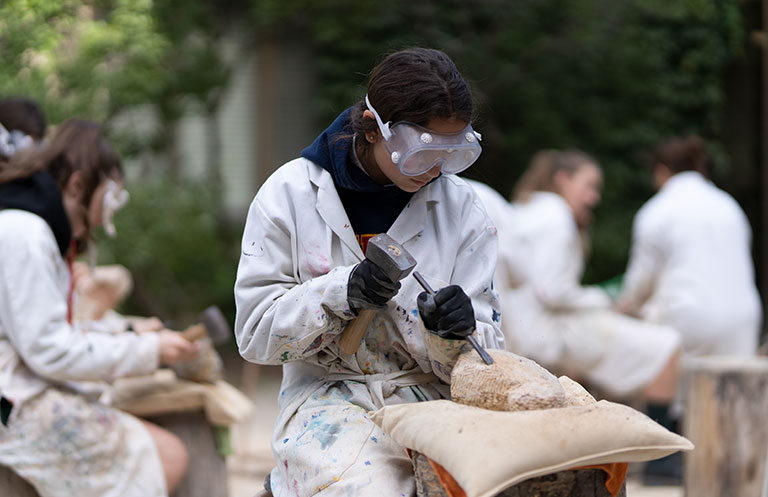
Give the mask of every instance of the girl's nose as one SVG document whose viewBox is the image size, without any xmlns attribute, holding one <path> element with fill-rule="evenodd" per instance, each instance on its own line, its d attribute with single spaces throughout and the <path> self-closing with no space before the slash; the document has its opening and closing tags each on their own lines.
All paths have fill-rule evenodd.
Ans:
<svg viewBox="0 0 768 497">
<path fill-rule="evenodd" d="M 432 179 L 435 178 L 440 175 L 441 170 L 441 166 L 442 165 L 438 164 L 433 167 L 427 172 L 428 176 Z"/>
</svg>

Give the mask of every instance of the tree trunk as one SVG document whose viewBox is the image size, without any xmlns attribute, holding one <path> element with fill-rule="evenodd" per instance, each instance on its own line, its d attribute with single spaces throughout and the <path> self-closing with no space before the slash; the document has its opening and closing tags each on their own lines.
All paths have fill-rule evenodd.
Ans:
<svg viewBox="0 0 768 497">
<path fill-rule="evenodd" d="M 563 471 L 525 480 L 501 492 L 497 497 L 612 497 L 605 486 L 606 475 L 604 471 L 596 469 Z M 444 497 L 448 496 L 426 458 L 423 454 L 413 451 L 412 458 L 416 480 L 417 497 Z M 617 497 L 626 497 L 626 491 L 623 487 Z"/>
<path fill-rule="evenodd" d="M 712 358 L 694 360 L 686 369 L 689 384 L 684 423 L 684 435 L 695 444 L 695 450 L 685 455 L 685 496 L 690 497 L 719 497 L 727 495 L 743 497 L 760 497 L 765 477 L 766 453 L 768 446 L 768 425 L 765 420 L 768 412 L 768 358 L 762 357 L 746 358 Z"/>
<path fill-rule="evenodd" d="M 147 420 L 167 429 L 177 435 L 186 445 L 189 455 L 189 465 L 185 476 L 171 497 L 228 497 L 228 483 L 226 466 L 224 457 L 218 452 L 213 431 L 202 411 L 170 414 L 147 418 Z"/>
</svg>

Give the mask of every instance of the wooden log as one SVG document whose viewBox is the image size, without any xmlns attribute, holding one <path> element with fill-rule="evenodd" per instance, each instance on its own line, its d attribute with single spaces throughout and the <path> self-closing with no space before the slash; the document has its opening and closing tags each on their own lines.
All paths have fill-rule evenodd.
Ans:
<svg viewBox="0 0 768 497">
<path fill-rule="evenodd" d="M 686 368 L 685 375 L 688 383 L 683 434 L 695 444 L 695 450 L 685 454 L 684 486 L 686 497 L 719 497 L 723 496 L 760 497 L 765 478 L 766 452 L 768 445 L 768 424 L 765 417 L 768 412 L 768 357 L 739 358 L 711 357 L 693 360 Z"/>
<path fill-rule="evenodd" d="M 0 465 L 0 495 L 4 496 L 23 497 L 40 497 L 33 487 L 8 467 Z"/>
<path fill-rule="evenodd" d="M 595 469 L 562 471 L 555 473 L 525 480 L 501 492 L 497 497 L 612 497 L 605 486 L 606 476 L 604 471 Z M 411 454 L 416 479 L 417 497 L 448 497 L 447 493 L 442 486 L 425 456 L 414 450 Z M 624 486 L 616 497 L 626 497 L 626 490 Z"/>
<path fill-rule="evenodd" d="M 195 411 L 156 416 L 146 419 L 149 421 L 165 428 L 177 435 L 186 445 L 189 455 L 189 465 L 185 476 L 171 497 L 228 497 L 229 492 L 225 458 L 217 451 L 214 432 L 202 411 Z"/>
</svg>

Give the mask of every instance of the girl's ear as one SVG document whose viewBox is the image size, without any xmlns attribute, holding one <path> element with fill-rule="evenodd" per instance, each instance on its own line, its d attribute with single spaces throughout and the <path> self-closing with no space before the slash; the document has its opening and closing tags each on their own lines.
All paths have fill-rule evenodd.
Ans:
<svg viewBox="0 0 768 497">
<path fill-rule="evenodd" d="M 562 193 L 570 179 L 570 174 L 564 170 L 559 170 L 552 178 L 552 185 L 556 193 Z"/>
<path fill-rule="evenodd" d="M 366 119 L 375 120 L 375 116 L 374 115 L 370 110 L 366 109 L 363 114 L 363 119 Z"/>
<path fill-rule="evenodd" d="M 65 185 L 63 193 L 75 198 L 81 199 L 84 194 L 85 188 L 84 180 L 83 175 L 81 171 L 74 171 L 69 177 Z"/>
</svg>

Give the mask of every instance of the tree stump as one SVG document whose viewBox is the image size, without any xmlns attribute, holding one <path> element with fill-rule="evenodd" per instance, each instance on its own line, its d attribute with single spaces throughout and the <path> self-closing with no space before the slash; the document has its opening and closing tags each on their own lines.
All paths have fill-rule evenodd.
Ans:
<svg viewBox="0 0 768 497">
<path fill-rule="evenodd" d="M 33 487 L 8 467 L 0 465 L 0 495 L 11 497 L 40 497 Z"/>
<path fill-rule="evenodd" d="M 606 475 L 604 471 L 596 469 L 563 471 L 525 480 L 501 492 L 497 497 L 612 497 L 605 486 Z M 425 456 L 419 452 L 411 451 L 412 459 L 416 479 L 417 497 L 449 497 L 442 486 Z M 617 497 L 626 497 L 626 490 L 624 486 Z"/>
<path fill-rule="evenodd" d="M 719 497 L 727 495 L 743 497 L 760 497 L 765 479 L 766 453 L 768 446 L 768 425 L 765 420 L 768 409 L 768 357 L 742 358 L 711 357 L 694 360 L 685 368 L 689 382 L 684 421 L 684 435 L 695 444 L 695 450 L 685 455 L 685 496 L 690 497 Z"/>
<path fill-rule="evenodd" d="M 202 411 L 194 411 L 156 416 L 146 419 L 176 434 L 186 445 L 189 455 L 189 465 L 185 476 L 171 497 L 228 497 L 228 483 L 225 459 L 217 450 L 213 429 L 208 422 Z"/>
</svg>

